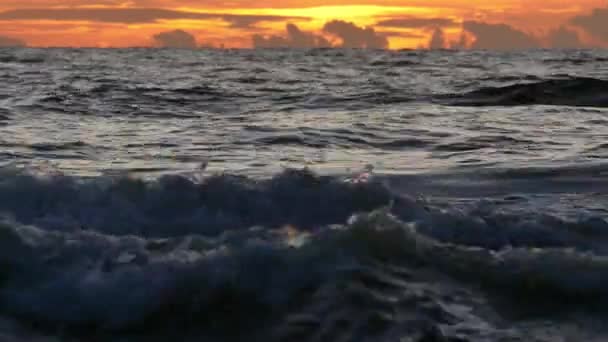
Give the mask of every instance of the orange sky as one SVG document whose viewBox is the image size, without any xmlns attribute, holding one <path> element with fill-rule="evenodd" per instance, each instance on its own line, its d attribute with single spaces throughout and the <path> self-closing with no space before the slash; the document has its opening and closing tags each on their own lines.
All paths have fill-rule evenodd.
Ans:
<svg viewBox="0 0 608 342">
<path fill-rule="evenodd" d="M 0 36 L 20 39 L 32 46 L 80 46 L 105 47 L 150 46 L 155 44 L 152 37 L 160 32 L 181 29 L 195 36 L 199 44 L 243 48 L 251 47 L 253 34 L 267 37 L 271 35 L 284 36 L 286 23 L 294 23 L 300 30 L 325 37 L 333 45 L 339 44 L 342 38 L 322 30 L 325 24 L 333 19 L 351 22 L 360 27 L 373 27 L 375 34 L 387 38 L 389 48 L 414 48 L 427 46 L 434 29 L 440 28 L 445 35 L 447 45 L 461 36 L 462 22 L 471 20 L 487 23 L 504 23 L 515 29 L 540 38 L 561 26 L 573 29 L 586 44 L 605 46 L 605 41 L 591 19 L 589 26 L 573 25 L 572 17 L 591 15 L 594 8 L 608 8 L 608 2 L 604 0 L 455 0 L 277 0 L 256 1 L 232 0 L 47 0 L 1 0 L 0 5 Z M 381 25 L 384 23 L 400 23 L 393 26 Z M 468 39 L 476 40 L 474 35 Z M 402 19 L 407 19 L 404 25 Z"/>
</svg>

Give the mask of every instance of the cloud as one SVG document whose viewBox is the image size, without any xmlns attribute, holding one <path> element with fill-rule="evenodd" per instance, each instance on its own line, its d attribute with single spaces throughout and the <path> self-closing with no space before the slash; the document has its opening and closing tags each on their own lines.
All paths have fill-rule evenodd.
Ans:
<svg viewBox="0 0 608 342">
<path fill-rule="evenodd" d="M 226 22 L 230 23 L 232 28 L 251 28 L 256 24 L 262 22 L 283 22 L 289 20 L 309 20 L 310 18 L 305 17 L 287 16 L 265 15 L 238 15 L 222 14 L 221 19 Z"/>
<path fill-rule="evenodd" d="M 394 28 L 398 28 L 427 31 L 428 32 L 432 32 L 428 45 L 428 49 L 442 49 L 448 47 L 448 43 L 443 28 L 446 27 L 452 27 L 461 25 L 451 18 L 442 18 L 438 17 L 430 18 L 408 17 L 400 17 L 398 18 L 394 18 L 381 21 L 376 24 L 377 26 Z"/>
<path fill-rule="evenodd" d="M 456 41 L 454 41 L 450 42 L 450 49 L 461 50 L 466 49 L 468 45 L 467 42 L 467 38 L 465 32 L 461 32 L 459 39 Z"/>
<path fill-rule="evenodd" d="M 470 48 L 475 49 L 500 50 L 529 49 L 538 48 L 542 46 L 537 38 L 524 32 L 518 30 L 506 24 L 491 24 L 482 22 L 470 21 L 463 22 L 463 29 L 475 36 L 475 40 Z"/>
<path fill-rule="evenodd" d="M 266 17 L 254 16 L 227 16 L 222 19 L 230 24 L 232 28 L 250 28 L 254 26 L 258 23 L 262 21 L 268 21 L 285 20 L 285 18 Z"/>
<path fill-rule="evenodd" d="M 189 33 L 182 30 L 176 30 L 172 31 L 162 32 L 152 36 L 155 43 L 155 46 L 163 48 L 195 49 L 197 46 L 196 38 Z"/>
<path fill-rule="evenodd" d="M 335 36 L 342 41 L 338 47 L 351 48 L 373 48 L 382 49 L 388 47 L 388 41 L 385 35 L 378 33 L 372 28 L 361 28 L 352 23 L 338 20 L 334 20 L 325 24 L 323 28 L 324 32 Z M 266 37 L 259 35 L 252 36 L 254 48 L 309 48 L 332 47 L 332 45 L 327 39 L 322 36 L 300 30 L 295 24 L 287 24 L 286 29 L 286 37 L 274 35 Z"/>
<path fill-rule="evenodd" d="M 442 29 L 440 28 L 436 28 L 433 32 L 433 33 L 429 42 L 429 49 L 435 49 L 433 50 L 446 48 L 446 41 L 444 33 Z"/>
<path fill-rule="evenodd" d="M 67 21 L 90 21 L 112 23 L 134 24 L 153 23 L 163 20 L 178 20 L 182 19 L 199 20 L 220 19 L 229 23 L 234 27 L 250 27 L 258 22 L 271 21 L 281 21 L 293 19 L 308 19 L 301 17 L 280 16 L 268 15 L 243 15 L 212 13 L 193 12 L 172 10 L 156 8 L 41 8 L 39 9 L 17 9 L 0 12 L 0 20 L 44 20 Z"/>
<path fill-rule="evenodd" d="M 323 31 L 336 36 L 342 41 L 340 47 L 349 48 L 359 48 L 382 49 L 388 48 L 388 41 L 386 37 L 376 33 L 374 29 L 370 27 L 361 28 L 352 23 L 339 20 L 334 20 L 324 24 Z"/>
<path fill-rule="evenodd" d="M 579 37 L 576 31 L 567 28 L 563 26 L 559 28 L 550 32 L 547 37 L 548 43 L 550 48 L 570 49 L 583 48 L 584 44 L 581 42 Z"/>
<path fill-rule="evenodd" d="M 324 37 L 301 31 L 296 25 L 292 24 L 287 24 L 286 28 L 287 30 L 288 36 L 295 46 L 308 47 L 328 47 L 332 45 Z"/>
<path fill-rule="evenodd" d="M 588 33 L 595 37 L 603 40 L 608 42 L 608 25 L 606 24 L 608 21 L 608 8 L 595 8 L 591 14 L 577 16 L 571 19 L 570 23 L 585 30 Z"/>
<path fill-rule="evenodd" d="M 287 48 L 292 46 L 288 39 L 284 38 L 280 36 L 272 36 L 266 37 L 257 34 L 252 36 L 253 46 L 255 48 Z"/>
<path fill-rule="evenodd" d="M 332 45 L 324 37 L 300 30 L 295 24 L 290 23 L 286 25 L 286 30 L 287 36 L 283 37 L 274 35 L 269 37 L 265 37 L 260 35 L 256 35 L 252 36 L 254 48 L 314 48 L 329 47 Z"/>
<path fill-rule="evenodd" d="M 0 47 L 23 47 L 27 45 L 24 41 L 18 39 L 5 36 L 0 36 Z"/>
<path fill-rule="evenodd" d="M 460 25 L 455 21 L 448 18 L 428 18 L 406 17 L 401 18 L 395 18 L 381 21 L 376 24 L 376 26 L 386 27 L 401 28 L 407 28 L 416 29 L 444 27 L 455 26 Z"/>
<path fill-rule="evenodd" d="M 427 35 L 419 33 L 408 32 L 396 31 L 381 31 L 383 32 L 378 32 L 377 34 L 384 37 L 396 37 L 400 38 L 419 39 L 423 39 L 427 37 Z"/>
</svg>

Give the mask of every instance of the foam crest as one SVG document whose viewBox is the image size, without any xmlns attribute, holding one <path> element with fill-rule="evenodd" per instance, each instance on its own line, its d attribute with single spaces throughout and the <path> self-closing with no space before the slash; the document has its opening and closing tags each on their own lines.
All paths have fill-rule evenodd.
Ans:
<svg viewBox="0 0 608 342">
<path fill-rule="evenodd" d="M 0 185 L 3 211 L 13 216 L 0 222 L 0 315 L 31 325 L 36 330 L 54 334 L 62 332 L 72 336 L 116 336 L 121 334 L 171 336 L 179 332 L 215 339 L 242 339 L 244 331 L 254 339 L 294 338 L 295 334 L 305 334 L 311 339 L 323 333 L 350 338 L 374 337 L 389 340 L 397 336 L 463 336 L 494 339 L 512 334 L 499 328 L 501 320 L 478 314 L 492 309 L 480 299 L 497 293 L 512 298 L 526 298 L 530 305 L 554 298 L 603 302 L 608 294 L 603 284 L 608 280 L 608 257 L 604 245 L 606 223 L 601 217 L 569 222 L 549 215 L 504 212 L 483 201 L 466 210 L 448 206 L 439 207 L 403 194 L 393 194 L 382 186 L 380 179 L 369 170 L 364 180 L 317 176 L 307 171 L 287 171 L 265 181 L 224 175 L 194 181 L 177 175 L 153 180 L 101 177 L 94 179 L 76 179 L 63 176 L 38 177 L 8 172 Z M 76 210 L 99 216 L 90 230 L 73 228 L 85 217 Z M 183 214 L 200 209 L 228 219 L 213 221 L 208 216 Z M 177 217 L 198 218 L 186 230 Z M 322 323 L 309 317 L 329 317 Z"/>
<path fill-rule="evenodd" d="M 354 212 L 372 210 L 389 202 L 391 194 L 378 184 L 350 184 L 335 178 L 318 176 L 308 171 L 288 170 L 267 180 L 257 180 L 239 176 L 219 175 L 205 178 L 200 182 L 178 175 L 171 175 L 148 181 L 123 177 L 100 177 L 92 179 L 80 179 L 61 175 L 40 177 L 4 170 L 5 174 L 0 184 L 0 212 L 13 217 L 20 222 L 52 230 L 72 231 L 77 230 L 89 230 L 118 235 L 133 235 L 164 237 L 194 234 L 213 235 L 227 230 L 247 228 L 257 225 L 275 227 L 290 224 L 301 227 L 312 228 L 327 224 L 342 223 Z"/>
</svg>

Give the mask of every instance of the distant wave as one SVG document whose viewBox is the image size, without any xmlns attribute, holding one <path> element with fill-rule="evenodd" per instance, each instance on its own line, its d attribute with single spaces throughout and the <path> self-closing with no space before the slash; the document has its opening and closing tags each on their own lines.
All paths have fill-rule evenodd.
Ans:
<svg viewBox="0 0 608 342">
<path fill-rule="evenodd" d="M 533 145 L 535 142 L 531 140 L 514 138 L 506 135 L 488 136 L 483 136 L 473 137 L 460 141 L 437 145 L 432 148 L 436 151 L 454 152 L 471 151 L 486 148 L 492 148 L 526 146 Z"/>
<path fill-rule="evenodd" d="M 404 149 L 421 148 L 428 146 L 430 142 L 412 137 L 396 138 L 384 138 L 378 137 L 374 138 L 361 136 L 355 132 L 343 132 L 338 134 L 337 132 L 322 132 L 326 134 L 320 134 L 312 131 L 307 134 L 277 134 L 265 136 L 248 142 L 249 144 L 280 145 L 293 145 L 317 148 L 329 148 L 333 146 L 337 146 L 345 149 L 349 149 L 367 147 L 391 150 L 393 149 L 398 150 Z"/>
<path fill-rule="evenodd" d="M 9 54 L 4 51 L 0 51 L 0 63 L 8 63 L 31 64 L 38 64 L 45 63 L 48 59 L 42 54 L 36 55 L 24 53 L 18 54 Z"/>
<path fill-rule="evenodd" d="M 501 87 L 486 87 L 464 94 L 447 96 L 443 98 L 446 104 L 457 106 L 505 106 L 528 105 L 550 105 L 573 106 L 604 107 L 608 107 L 608 81 L 591 78 L 574 77 L 576 78 L 556 79 L 533 83 L 524 83 Z"/>
<path fill-rule="evenodd" d="M 420 62 L 411 60 L 403 59 L 398 59 L 396 60 L 379 60 L 373 61 L 369 64 L 372 66 L 391 67 L 409 67 L 418 65 L 422 64 Z"/>
<path fill-rule="evenodd" d="M 542 60 L 546 63 L 567 64 L 581 65 L 585 64 L 597 62 L 608 62 L 608 58 L 604 57 L 599 57 L 590 55 L 585 57 L 575 57 L 553 58 L 548 58 Z"/>
<path fill-rule="evenodd" d="M 243 339 L 245 331 L 252 340 L 309 340 L 318 334 L 387 340 L 394 336 L 418 338 L 482 338 L 526 337 L 526 331 L 504 330 L 500 324 L 474 310 L 482 304 L 473 299 L 483 294 L 477 288 L 524 300 L 529 307 L 559 297 L 564 304 L 576 300 L 579 305 L 608 300 L 608 257 L 597 242 L 608 239 L 608 222 L 599 218 L 569 221 L 543 214 L 526 215 L 506 214 L 482 204 L 468 211 L 435 207 L 404 194 L 392 193 L 379 181 L 349 182 L 340 177 L 321 177 L 307 171 L 289 170 L 264 181 L 225 175 L 196 180 L 172 175 L 153 181 L 104 177 L 81 179 L 59 176 L 41 178 L 5 170 L 0 185 L 0 266 L 0 316 L 9 317 L 45 332 L 82 336 L 193 334 L 214 340 Z"/>
<path fill-rule="evenodd" d="M 57 143 L 41 143 L 29 145 L 24 145 L 34 150 L 39 151 L 47 152 L 54 151 L 59 151 L 63 150 L 70 151 L 82 149 L 90 146 L 86 143 L 81 141 L 73 141 L 75 142 Z"/>
</svg>

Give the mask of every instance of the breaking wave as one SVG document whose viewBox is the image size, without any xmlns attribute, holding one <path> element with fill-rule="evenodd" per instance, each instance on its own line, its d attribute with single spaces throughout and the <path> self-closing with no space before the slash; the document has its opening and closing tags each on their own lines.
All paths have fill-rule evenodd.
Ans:
<svg viewBox="0 0 608 342">
<path fill-rule="evenodd" d="M 109 177 L 77 178 L 60 175 L 42 177 L 4 169 L 0 186 L 0 314 L 44 334 L 86 337 L 132 336 L 143 339 L 152 336 L 194 336 L 208 340 L 352 340 L 393 340 L 396 336 L 418 341 L 434 340 L 501 340 L 511 338 L 525 339 L 527 332 L 503 321 L 485 299 L 489 294 L 526 300 L 524 306 L 539 306 L 557 296 L 570 301 L 601 303 L 607 299 L 608 259 L 604 242 L 608 237 L 608 223 L 600 216 L 570 221 L 541 213 L 506 213 L 482 201 L 467 210 L 429 204 L 426 200 L 392 192 L 379 177 L 361 174 L 351 178 L 320 176 L 308 171 L 288 170 L 264 180 L 226 175 L 205 177 L 167 176 L 154 180 Z"/>
</svg>

